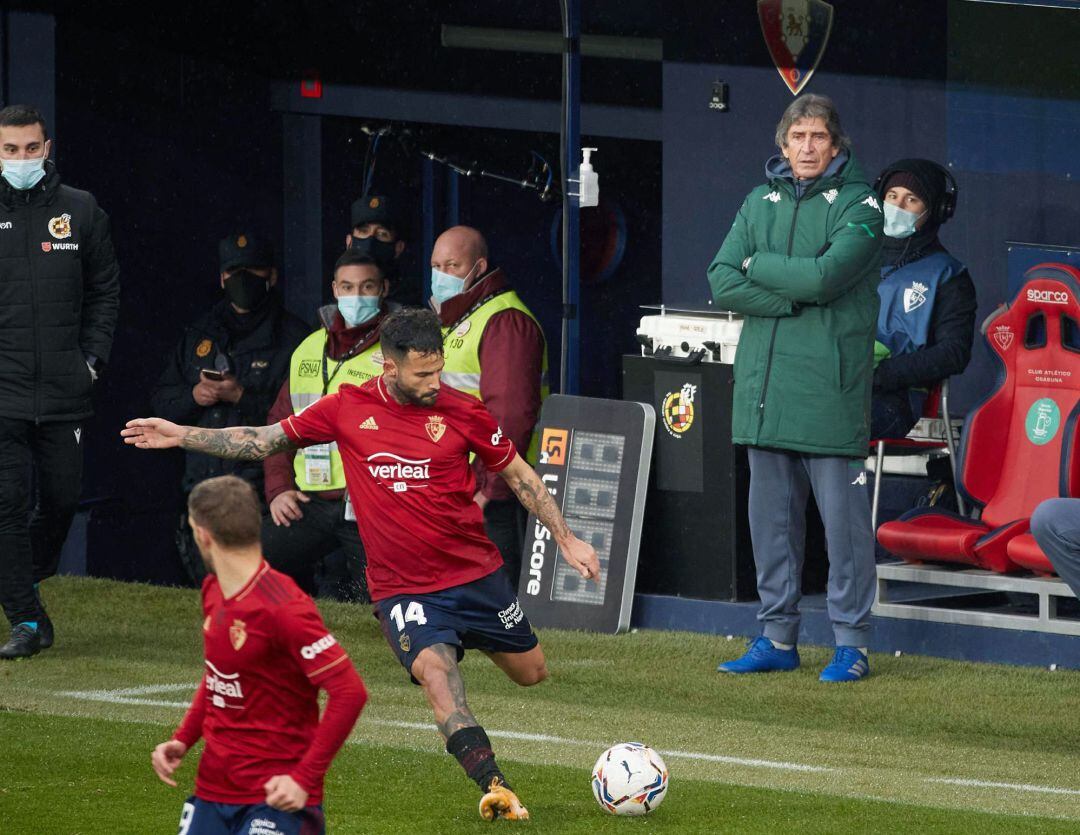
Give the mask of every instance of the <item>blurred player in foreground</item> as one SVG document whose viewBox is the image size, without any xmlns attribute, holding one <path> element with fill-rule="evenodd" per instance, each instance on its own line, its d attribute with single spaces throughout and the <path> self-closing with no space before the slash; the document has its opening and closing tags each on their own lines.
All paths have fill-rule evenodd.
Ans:
<svg viewBox="0 0 1080 835">
<path fill-rule="evenodd" d="M 274 426 L 212 430 L 179 426 L 156 418 L 131 420 L 122 432 L 126 443 L 145 449 L 185 448 L 225 457 L 259 459 L 290 448 L 335 441 L 342 455 L 347 485 L 367 555 L 369 590 L 384 634 L 400 662 L 424 690 L 448 750 L 484 793 L 479 809 L 484 819 L 529 817 L 497 765 L 489 739 L 469 709 L 458 664 L 467 648 L 480 649 L 518 685 L 535 685 L 548 676 L 544 654 L 503 570 L 501 555 L 484 533 L 482 512 L 473 499 L 476 487 L 468 456 L 474 452 L 490 471 L 504 478 L 524 506 L 546 526 L 567 562 L 586 580 L 597 580 L 600 568 L 595 550 L 573 534 L 537 474 L 520 456 L 479 400 L 440 383 L 444 343 L 438 321 L 430 310 L 405 309 L 388 316 L 382 327 L 383 375 L 357 387 L 348 385 Z"/>
<path fill-rule="evenodd" d="M 176 787 L 173 775 L 187 752 L 203 736 L 207 741 L 197 771 L 195 794 L 183 805 L 179 835 L 247 835 L 269 831 L 298 835 L 315 835 L 326 831 L 321 803 L 324 776 L 334 756 L 348 736 L 366 700 L 366 689 L 343 649 L 328 632 L 312 600 L 290 578 L 271 569 L 262 556 L 260 542 L 261 516 L 257 494 L 247 482 L 231 474 L 202 481 L 190 494 L 188 506 L 193 535 L 208 571 L 202 587 L 205 675 L 179 728 L 170 740 L 159 744 L 152 753 L 152 767 L 163 782 Z M 329 699 L 320 721 L 318 689 L 326 689 Z"/>
</svg>

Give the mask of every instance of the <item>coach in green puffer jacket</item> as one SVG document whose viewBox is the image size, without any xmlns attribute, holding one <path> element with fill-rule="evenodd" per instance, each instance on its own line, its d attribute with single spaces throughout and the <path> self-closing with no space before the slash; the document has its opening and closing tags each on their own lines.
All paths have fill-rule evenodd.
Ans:
<svg viewBox="0 0 1080 835">
<path fill-rule="evenodd" d="M 768 183 L 749 193 L 707 274 L 716 306 L 745 314 L 734 367 L 733 442 L 747 445 L 751 469 L 749 516 L 762 608 L 763 635 L 743 658 L 720 665 L 724 672 L 755 672 L 796 667 L 805 505 L 812 488 L 825 525 L 830 560 L 829 609 L 839 650 L 821 677 L 827 681 L 855 681 L 869 671 L 866 648 L 874 586 L 874 548 L 862 461 L 868 450 L 873 347 L 878 309 L 879 256 L 883 219 L 878 200 L 851 154 L 831 100 L 808 94 L 791 103 L 777 127 L 776 140 L 781 152 L 766 164 Z"/>
<path fill-rule="evenodd" d="M 850 152 L 842 148 L 821 176 L 801 189 L 785 157 L 773 157 L 767 170 L 769 182 L 753 190 L 745 200 L 728 235 L 708 271 L 716 307 L 746 314 L 736 356 L 732 436 L 734 442 L 829 455 L 865 457 L 868 446 L 872 354 L 878 308 L 879 257 L 883 220 L 878 200 Z"/>
</svg>

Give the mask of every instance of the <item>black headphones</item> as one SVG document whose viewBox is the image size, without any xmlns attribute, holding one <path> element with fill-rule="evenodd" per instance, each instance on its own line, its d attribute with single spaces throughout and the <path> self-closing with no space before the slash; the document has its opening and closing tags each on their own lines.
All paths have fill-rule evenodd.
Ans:
<svg viewBox="0 0 1080 835">
<path fill-rule="evenodd" d="M 937 206 L 933 207 L 930 220 L 935 225 L 940 226 L 953 217 L 955 213 L 959 191 L 957 181 L 947 168 L 931 160 L 919 160 L 929 164 L 942 173 L 946 181 L 946 191 L 942 194 Z M 882 190 L 885 184 L 894 173 L 909 173 L 917 178 L 918 175 L 906 168 L 887 168 L 879 175 L 874 184 L 874 190 L 883 201 Z"/>
</svg>

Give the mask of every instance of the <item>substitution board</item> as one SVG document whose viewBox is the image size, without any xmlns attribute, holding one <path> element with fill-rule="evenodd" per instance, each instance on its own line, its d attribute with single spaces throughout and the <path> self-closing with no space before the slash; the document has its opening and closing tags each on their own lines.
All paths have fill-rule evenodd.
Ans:
<svg viewBox="0 0 1080 835">
<path fill-rule="evenodd" d="M 533 625 L 613 633 L 626 631 L 629 627 L 656 418 L 651 404 L 571 396 L 553 395 L 544 402 L 539 425 L 540 442 L 537 472 L 576 536 L 593 545 L 600 559 L 600 577 L 586 581 L 564 561 L 548 529 L 531 514 L 528 521 L 519 585 L 519 598 Z"/>
</svg>

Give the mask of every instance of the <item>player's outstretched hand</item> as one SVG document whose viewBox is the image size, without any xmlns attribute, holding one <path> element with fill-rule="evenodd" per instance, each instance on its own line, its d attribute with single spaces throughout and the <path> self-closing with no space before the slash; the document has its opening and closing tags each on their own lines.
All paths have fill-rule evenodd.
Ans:
<svg viewBox="0 0 1080 835">
<path fill-rule="evenodd" d="M 165 449 L 178 447 L 183 436 L 183 429 L 175 424 L 159 418 L 141 418 L 128 421 L 121 433 L 125 443 L 141 449 Z"/>
<path fill-rule="evenodd" d="M 273 808 L 283 811 L 290 812 L 298 811 L 304 808 L 309 794 L 288 775 L 277 775 L 270 778 L 264 785 L 266 793 L 266 803 Z"/>
<path fill-rule="evenodd" d="M 152 765 L 160 780 L 170 786 L 176 787 L 178 783 L 171 777 L 181 763 L 184 756 L 188 750 L 185 744 L 177 740 L 173 739 L 156 746 L 151 757 Z"/>
<path fill-rule="evenodd" d="M 598 557 L 593 546 L 572 535 L 566 543 L 560 543 L 560 550 L 565 560 L 585 579 L 598 580 L 600 572 L 600 566 Z"/>
</svg>

